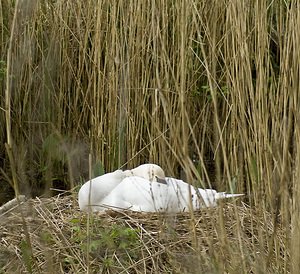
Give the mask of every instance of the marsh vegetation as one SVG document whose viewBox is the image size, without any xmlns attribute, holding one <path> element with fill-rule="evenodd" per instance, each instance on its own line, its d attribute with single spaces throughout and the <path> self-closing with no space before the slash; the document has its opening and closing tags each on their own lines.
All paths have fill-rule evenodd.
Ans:
<svg viewBox="0 0 300 274">
<path fill-rule="evenodd" d="M 23 241 L 1 242 L 1 250 L 18 254 L 19 271 L 39 272 L 46 268 L 74 273 L 97 271 L 93 267 L 97 256 L 108 259 L 104 273 L 119 273 L 116 264 L 126 273 L 153 273 L 161 271 L 199 273 L 196 268 L 184 268 L 184 262 L 173 254 L 169 244 L 144 237 L 140 226 L 136 225 L 130 231 L 125 221 L 112 228 L 94 228 L 92 220 L 79 214 L 76 204 L 76 187 L 91 176 L 121 168 L 130 168 L 142 163 L 151 162 L 160 164 L 168 175 L 185 179 L 195 185 L 246 194 L 246 199 L 235 207 L 224 205 L 206 221 L 208 225 L 204 230 L 206 251 L 198 249 L 198 221 L 208 212 L 190 216 L 188 240 L 181 240 L 192 250 L 191 261 L 210 273 L 298 273 L 300 266 L 300 130 L 300 94 L 299 90 L 300 76 L 300 11 L 298 1 L 141 1 L 74 1 L 70 0 L 22 1 L 1 0 L 0 9 L 0 130 L 1 204 L 18 192 L 30 196 L 52 197 L 58 189 L 70 190 L 73 213 L 83 226 L 75 229 L 70 214 L 66 226 L 48 225 L 51 240 L 35 233 L 25 213 L 20 229 L 24 229 L 26 236 Z M 106 235 L 112 233 L 117 237 L 126 238 L 125 245 L 134 250 L 139 247 L 134 255 L 126 253 L 113 239 L 112 247 L 102 239 L 92 246 L 81 249 L 84 244 L 93 244 L 95 233 Z M 167 238 L 177 244 L 188 230 L 169 229 Z M 69 256 L 52 256 L 54 261 L 47 261 L 48 256 L 40 257 L 41 252 L 57 253 L 59 249 Z M 42 216 L 35 199 L 32 216 Z M 5 272 L 11 269 L 1 257 L 0 263 Z M 10 218 L 0 220 L 4 232 Z M 55 212 L 54 198 L 48 198 L 53 203 L 49 210 Z M 63 234 L 70 236 L 70 242 L 63 240 Z M 140 264 L 146 258 L 150 258 L 150 263 Z M 79 260 L 78 250 L 85 250 Z M 153 241 L 157 244 L 154 249 L 149 248 Z M 104 249 L 95 256 L 100 245 Z M 154 250 L 164 255 L 163 260 Z M 230 227 L 229 217 L 235 225 Z M 66 215 L 56 214 L 56 219 Z M 90 236 L 83 238 L 83 232 Z"/>
</svg>

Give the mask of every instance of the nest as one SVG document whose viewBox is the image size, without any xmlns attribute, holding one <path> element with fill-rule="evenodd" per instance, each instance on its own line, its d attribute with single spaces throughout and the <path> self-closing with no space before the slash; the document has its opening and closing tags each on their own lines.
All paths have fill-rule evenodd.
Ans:
<svg viewBox="0 0 300 274">
<path fill-rule="evenodd" d="M 274 224 L 273 218 L 266 212 L 257 212 L 244 204 L 238 206 L 227 203 L 214 208 L 205 209 L 191 213 L 170 214 L 154 213 L 121 212 L 109 211 L 102 213 L 89 214 L 79 211 L 76 199 L 71 196 L 57 196 L 52 198 L 34 199 L 23 201 L 1 214 L 0 249 L 0 268 L 6 273 L 184 273 L 276 273 L 288 272 L 287 265 L 289 254 L 287 247 L 286 233 L 280 224 Z"/>
</svg>

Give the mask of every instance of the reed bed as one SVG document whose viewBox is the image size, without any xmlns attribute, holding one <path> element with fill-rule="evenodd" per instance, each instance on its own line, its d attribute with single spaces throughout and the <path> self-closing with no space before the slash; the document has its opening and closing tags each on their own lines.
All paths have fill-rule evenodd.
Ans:
<svg viewBox="0 0 300 274">
<path fill-rule="evenodd" d="M 0 197 L 1 204 L 17 195 L 50 197 L 57 193 L 52 189 L 73 189 L 92 176 L 120 168 L 130 168 L 145 162 L 153 162 L 161 165 L 168 175 L 184 179 L 198 186 L 215 188 L 219 190 L 246 193 L 245 203 L 258 214 L 252 217 L 268 216 L 272 219 L 273 231 L 269 237 L 260 236 L 261 252 L 266 245 L 278 255 L 261 258 L 262 272 L 271 266 L 281 253 L 277 246 L 284 245 L 283 262 L 277 273 L 298 272 L 300 265 L 300 227 L 299 184 L 300 180 L 299 121 L 299 66 L 300 18 L 298 1 L 226 1 L 140 1 L 74 1 L 70 0 L 20 1 L 0 0 L 0 7 Z M 33 250 L 29 233 L 25 233 L 27 245 Z M 286 234 L 282 239 L 278 232 Z"/>
</svg>

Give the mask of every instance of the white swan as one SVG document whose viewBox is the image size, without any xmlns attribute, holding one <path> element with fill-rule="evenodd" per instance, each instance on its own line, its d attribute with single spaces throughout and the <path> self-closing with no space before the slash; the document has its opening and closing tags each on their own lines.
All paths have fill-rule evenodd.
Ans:
<svg viewBox="0 0 300 274">
<path fill-rule="evenodd" d="M 123 170 L 117 170 L 113 172 L 102 175 L 88 181 L 80 188 L 78 195 L 78 201 L 80 210 L 88 211 L 90 207 L 92 211 L 98 211 L 97 207 L 106 196 L 120 183 L 127 177 L 132 176 L 138 176 L 147 180 L 152 181 L 158 178 L 164 178 L 165 176 L 164 172 L 160 166 L 153 164 L 144 164 L 130 170 L 121 171 Z"/>
<path fill-rule="evenodd" d="M 223 192 L 219 193 L 212 189 L 206 189 L 196 188 L 180 180 L 168 177 L 166 177 L 164 182 L 156 181 L 150 181 L 144 178 L 134 176 L 126 178 L 111 191 L 109 195 L 104 198 L 101 203 L 102 205 L 96 208 L 100 211 L 109 208 L 111 208 L 119 210 L 126 209 L 134 211 L 151 212 L 167 211 L 168 212 L 179 212 L 188 211 L 190 208 L 190 200 L 193 211 L 204 207 L 213 207 L 217 205 L 217 200 L 226 198 L 242 196 L 244 194 L 227 194 Z"/>
</svg>

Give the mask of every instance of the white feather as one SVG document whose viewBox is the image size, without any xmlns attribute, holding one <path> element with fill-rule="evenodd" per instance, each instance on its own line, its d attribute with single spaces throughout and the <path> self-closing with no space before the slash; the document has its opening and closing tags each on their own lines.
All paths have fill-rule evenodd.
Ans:
<svg viewBox="0 0 300 274">
<path fill-rule="evenodd" d="M 243 194 L 227 194 L 230 196 L 227 197 L 225 193 L 217 193 L 216 190 L 208 189 L 195 188 L 191 185 L 184 182 L 184 181 L 168 177 L 165 178 L 165 183 L 161 183 L 156 181 L 150 181 L 144 178 L 133 176 L 131 177 L 127 177 L 110 192 L 95 209 L 100 211 L 109 208 L 117 209 L 121 210 L 125 209 L 134 211 L 153 212 L 165 211 L 170 212 L 179 212 L 188 211 L 192 207 L 193 211 L 204 207 L 213 207 L 217 205 L 217 199 L 224 198 L 233 197 L 231 195 L 240 196 Z"/>
<path fill-rule="evenodd" d="M 80 209 L 85 211 L 89 210 L 89 208 L 93 211 L 99 210 L 97 207 L 106 196 L 127 177 L 134 176 L 138 176 L 146 179 L 150 181 L 154 180 L 156 177 L 164 177 L 164 171 L 158 165 L 152 164 L 143 164 L 131 170 L 124 170 L 126 171 L 119 170 L 99 176 L 88 181 L 80 188 L 78 195 L 78 201 Z"/>
</svg>

